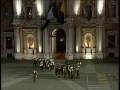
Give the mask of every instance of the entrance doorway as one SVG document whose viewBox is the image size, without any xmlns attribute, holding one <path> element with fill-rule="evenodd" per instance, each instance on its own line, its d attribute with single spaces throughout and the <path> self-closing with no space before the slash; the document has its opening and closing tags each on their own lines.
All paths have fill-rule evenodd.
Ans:
<svg viewBox="0 0 120 90">
<path fill-rule="evenodd" d="M 66 46 L 66 40 L 65 31 L 62 29 L 55 29 L 54 31 L 53 29 L 52 36 L 52 51 L 54 54 L 56 59 L 64 59 L 65 58 Z"/>
</svg>

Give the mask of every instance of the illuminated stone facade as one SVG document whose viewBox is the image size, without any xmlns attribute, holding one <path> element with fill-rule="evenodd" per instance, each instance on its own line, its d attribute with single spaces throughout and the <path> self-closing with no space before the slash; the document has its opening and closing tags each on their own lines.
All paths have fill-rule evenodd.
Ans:
<svg viewBox="0 0 120 90">
<path fill-rule="evenodd" d="M 39 0 L 42 2 L 43 8 L 43 12 L 42 16 L 39 16 L 39 15 L 36 8 L 35 0 L 30 0 L 29 2 L 26 0 L 22 0 L 22 10 L 20 16 L 16 16 L 16 10 L 14 6 L 14 17 L 13 21 L 14 33 L 14 49 L 13 56 L 17 59 L 32 59 L 33 57 L 52 58 L 60 59 L 60 58 L 56 56 L 61 53 L 65 59 L 70 59 L 68 60 L 77 59 L 99 59 L 109 57 L 109 56 L 118 57 L 118 47 L 119 49 L 118 42 L 118 0 L 109 0 L 109 2 L 106 0 L 105 1 L 102 14 L 98 16 L 97 9 L 97 0 L 80 0 L 80 3 L 79 0 L 64 0 L 65 10 L 65 23 L 61 25 L 54 21 L 53 21 L 49 24 L 45 30 L 41 30 L 41 26 L 45 23 L 45 20 L 40 18 L 47 15 L 47 13 L 49 5 L 49 0 Z M 113 5 L 116 5 L 115 10 L 116 10 L 115 15 L 111 15 L 115 12 L 111 13 L 110 11 Z M 114 36 L 114 41 L 115 42 L 111 41 L 110 37 Z M 6 57 L 7 53 L 6 55 L 2 56 Z M 60 51 L 59 48 L 62 48 Z M 65 50 L 62 51 L 62 49 L 65 49 Z M 63 34 L 58 34 L 61 33 Z"/>
</svg>

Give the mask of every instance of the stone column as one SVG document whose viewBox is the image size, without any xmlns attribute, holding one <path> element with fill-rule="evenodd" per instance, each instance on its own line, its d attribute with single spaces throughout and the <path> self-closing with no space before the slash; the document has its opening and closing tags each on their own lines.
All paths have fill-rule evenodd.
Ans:
<svg viewBox="0 0 120 90">
<path fill-rule="evenodd" d="M 98 59 L 102 59 L 103 57 L 103 27 L 101 23 L 99 21 L 98 27 L 96 31 L 96 38 L 97 42 L 96 40 L 97 46 L 97 57 Z"/>
<path fill-rule="evenodd" d="M 52 41 L 51 44 L 52 42 L 52 53 L 55 53 L 56 51 L 56 37 L 51 37 Z"/>
<path fill-rule="evenodd" d="M 20 44 L 21 50 L 20 48 L 22 55 L 24 51 L 24 48 L 23 50 L 24 45 L 23 36 L 22 29 L 20 26 Z"/>
<path fill-rule="evenodd" d="M 45 39 L 44 44 L 45 45 L 44 47 L 45 53 L 44 51 L 45 55 L 44 53 L 44 58 L 49 58 L 49 34 L 48 29 L 45 29 L 44 34 L 44 41 Z"/>
<path fill-rule="evenodd" d="M 40 26 L 37 30 L 37 42 L 38 46 L 37 44 L 38 48 L 38 56 L 41 57 L 42 57 L 42 47 L 43 49 L 42 42 L 42 33 L 40 29 Z"/>
<path fill-rule="evenodd" d="M 68 25 L 66 23 L 66 57 L 65 55 L 66 59 L 68 59 L 69 47 L 69 34 Z"/>
<path fill-rule="evenodd" d="M 52 33 L 51 35 L 49 31 L 48 36 L 48 45 L 49 43 L 48 48 L 49 52 L 48 50 L 49 54 L 49 58 L 52 58 L 52 35 L 51 37 Z"/>
<path fill-rule="evenodd" d="M 97 40 L 98 40 L 97 43 L 97 57 L 98 59 L 102 59 L 103 57 L 103 52 L 104 46 L 105 46 L 103 41 L 104 37 L 103 35 L 105 34 L 103 34 L 104 28 L 103 28 L 105 17 L 105 0 L 104 0 L 103 5 L 104 3 L 103 8 L 101 13 L 98 13 L 98 19 L 97 17 L 98 22 L 96 23 L 98 23 L 98 27 L 97 34 L 98 35 Z"/>
<path fill-rule="evenodd" d="M 15 35 L 14 33 L 15 39 L 15 59 L 22 59 L 21 48 L 20 44 L 21 46 L 20 41 L 20 28 L 18 27 L 16 27 L 14 31 Z"/>
<path fill-rule="evenodd" d="M 67 52 L 66 57 L 68 58 L 66 59 L 72 60 L 73 59 L 74 45 L 73 32 L 74 28 L 73 30 L 73 19 L 71 18 L 68 19 L 68 24 L 67 28 L 68 28 L 67 34 L 69 34 L 65 37 L 69 37 L 65 39 L 69 41 L 65 43 L 68 43 L 66 44 L 67 46 L 66 50 Z"/>
<path fill-rule="evenodd" d="M 76 52 L 76 58 L 79 59 L 80 59 L 81 46 L 81 37 L 80 26 L 77 25 L 76 30 L 76 48 L 75 46 Z"/>
<path fill-rule="evenodd" d="M 115 34 L 115 57 L 117 57 L 118 59 L 119 55 L 119 48 L 118 50 L 119 47 L 119 43 L 118 45 L 119 41 L 118 43 L 119 39 L 118 41 L 119 37 L 119 31 L 116 31 Z"/>
<path fill-rule="evenodd" d="M 105 54 L 106 51 L 104 50 L 106 50 L 105 45 L 106 45 L 106 41 L 105 34 L 106 32 L 104 28 L 105 28 L 103 24 L 102 27 L 102 47 L 103 55 L 103 59 L 106 55 Z"/>
</svg>

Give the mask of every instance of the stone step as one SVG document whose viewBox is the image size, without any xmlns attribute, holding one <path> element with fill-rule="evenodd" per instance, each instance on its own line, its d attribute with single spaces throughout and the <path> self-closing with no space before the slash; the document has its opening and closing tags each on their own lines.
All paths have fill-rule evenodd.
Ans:
<svg viewBox="0 0 120 90">
<path fill-rule="evenodd" d="M 110 90 L 110 87 L 107 85 L 88 85 L 88 90 Z"/>
</svg>

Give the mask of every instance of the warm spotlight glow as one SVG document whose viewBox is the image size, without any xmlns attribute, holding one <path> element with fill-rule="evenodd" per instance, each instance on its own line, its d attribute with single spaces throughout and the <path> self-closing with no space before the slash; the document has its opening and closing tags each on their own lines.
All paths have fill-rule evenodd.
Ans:
<svg viewBox="0 0 120 90">
<path fill-rule="evenodd" d="M 92 41 L 93 43 L 92 38 L 92 34 L 90 33 L 86 33 L 84 36 L 84 47 L 87 48 L 85 47 L 91 48 L 92 46 Z"/>
<path fill-rule="evenodd" d="M 22 7 L 22 0 L 15 0 L 15 3 L 16 13 L 18 17 L 21 13 Z"/>
<path fill-rule="evenodd" d="M 17 53 L 21 52 L 20 51 L 19 44 L 17 47 Z"/>
<path fill-rule="evenodd" d="M 36 5 L 39 17 L 40 16 L 43 14 L 43 5 L 42 0 L 36 0 Z"/>
<path fill-rule="evenodd" d="M 93 55 L 89 54 L 91 53 L 86 53 L 85 58 L 86 59 L 93 59 Z"/>
<path fill-rule="evenodd" d="M 29 42 L 27 42 L 27 47 L 31 49 L 34 49 L 35 47 L 34 43 L 31 44 L 31 46 Z"/>
<path fill-rule="evenodd" d="M 29 44 L 27 40 L 27 48 L 29 48 Z"/>
<path fill-rule="evenodd" d="M 34 42 L 31 46 L 32 49 L 34 49 L 35 45 L 34 46 Z"/>
<path fill-rule="evenodd" d="M 75 16 L 76 15 L 78 15 L 80 11 L 80 0 L 75 0 L 74 9 Z"/>
<path fill-rule="evenodd" d="M 78 48 L 79 49 L 77 44 L 76 48 L 76 52 L 78 52 Z"/>
<path fill-rule="evenodd" d="M 97 10 L 98 14 L 102 14 L 103 9 L 104 5 L 104 0 L 98 0 L 97 3 Z"/>
<path fill-rule="evenodd" d="M 17 48 L 16 46 L 17 50 L 17 53 L 21 52 L 20 51 L 20 43 L 18 38 L 17 41 L 17 46 L 16 44 Z"/>
<path fill-rule="evenodd" d="M 99 47 L 99 52 L 103 51 L 102 50 L 102 45 L 101 41 L 102 43 L 101 38 L 99 38 L 99 45 L 98 49 Z"/>
<path fill-rule="evenodd" d="M 39 44 L 39 52 L 41 53 L 42 52 L 42 48 Z"/>
</svg>

